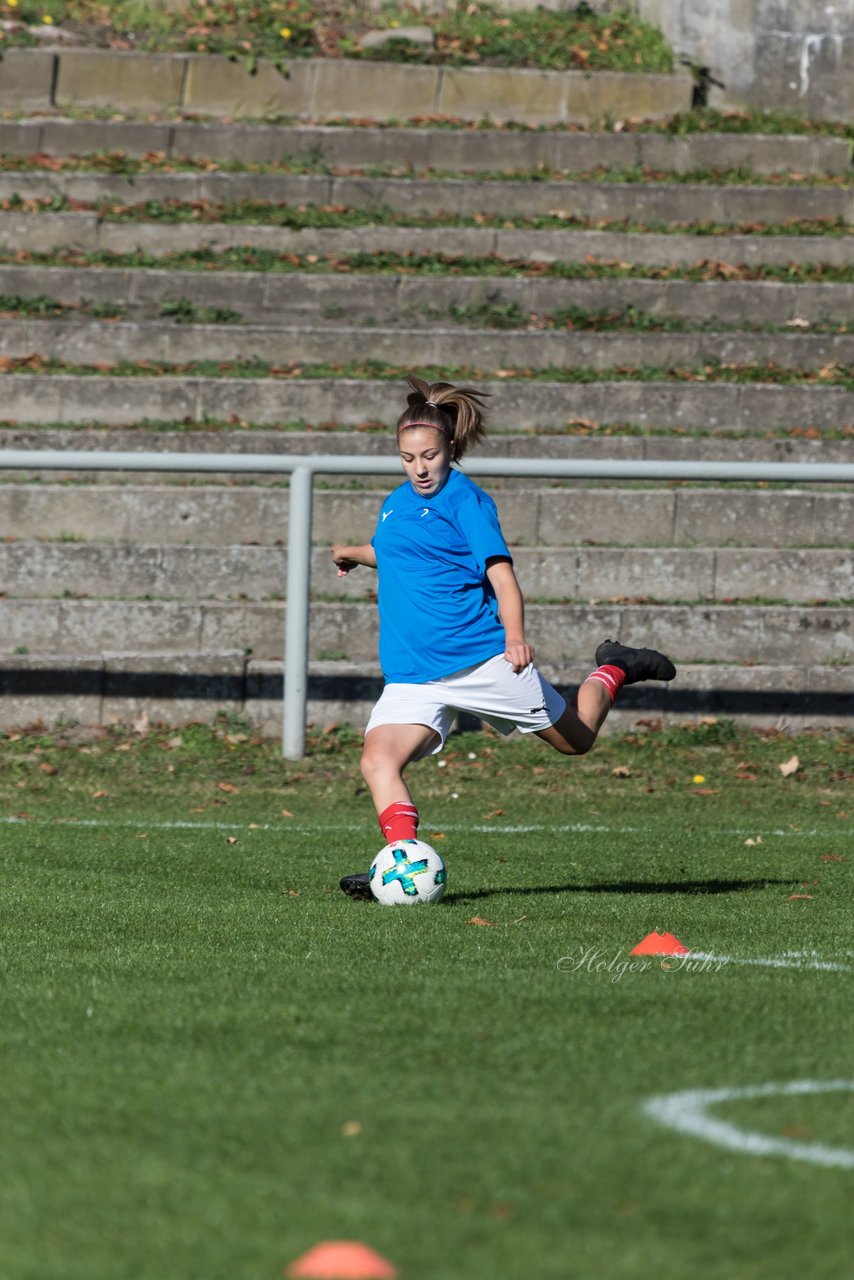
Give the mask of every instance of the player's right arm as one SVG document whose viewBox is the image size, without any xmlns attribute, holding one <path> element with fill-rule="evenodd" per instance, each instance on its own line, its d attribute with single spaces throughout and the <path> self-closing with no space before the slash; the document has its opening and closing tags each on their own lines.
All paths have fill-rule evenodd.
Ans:
<svg viewBox="0 0 854 1280">
<path fill-rule="evenodd" d="M 338 577 L 344 577 L 353 569 L 361 565 L 367 567 L 376 569 L 377 565 L 376 555 L 373 546 L 366 544 L 358 546 L 350 546 L 335 544 L 331 551 L 332 557 L 337 569 Z"/>
</svg>

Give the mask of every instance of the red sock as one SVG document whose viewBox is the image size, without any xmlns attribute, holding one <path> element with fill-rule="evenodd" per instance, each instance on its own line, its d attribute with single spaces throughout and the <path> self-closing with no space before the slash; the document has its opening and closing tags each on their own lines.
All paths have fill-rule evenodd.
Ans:
<svg viewBox="0 0 854 1280">
<path fill-rule="evenodd" d="M 419 817 L 417 809 L 412 803 L 404 802 L 396 802 L 388 806 L 380 815 L 378 819 L 381 831 L 387 843 L 403 840 L 416 839 L 417 828 L 419 824 Z"/>
<path fill-rule="evenodd" d="M 626 679 L 626 672 L 620 667 L 608 664 L 600 666 L 586 678 L 600 682 L 608 691 L 612 704 Z"/>
</svg>

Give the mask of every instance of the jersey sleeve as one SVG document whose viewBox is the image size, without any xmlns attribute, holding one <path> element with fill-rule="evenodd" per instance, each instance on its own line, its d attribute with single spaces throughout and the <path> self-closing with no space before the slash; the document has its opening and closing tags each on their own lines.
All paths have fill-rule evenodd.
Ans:
<svg viewBox="0 0 854 1280">
<path fill-rule="evenodd" d="M 467 494 L 454 513 L 456 521 L 474 556 L 481 573 L 485 573 L 487 562 L 492 557 L 504 557 L 512 563 L 512 558 L 501 530 L 496 505 L 489 495 L 480 490 L 474 490 Z"/>
</svg>

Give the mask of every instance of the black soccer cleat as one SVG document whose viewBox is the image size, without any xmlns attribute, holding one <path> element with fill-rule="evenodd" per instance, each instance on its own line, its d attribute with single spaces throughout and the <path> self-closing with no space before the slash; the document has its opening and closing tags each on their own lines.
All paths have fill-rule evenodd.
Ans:
<svg viewBox="0 0 854 1280">
<path fill-rule="evenodd" d="M 358 900 L 374 900 L 369 881 L 369 876 L 367 872 L 345 875 L 340 881 L 340 888 L 347 895 Z"/>
<path fill-rule="evenodd" d="M 677 675 L 676 668 L 669 658 L 657 650 L 645 648 L 638 649 L 625 646 L 615 641 L 608 639 L 599 644 L 595 653 L 596 666 L 615 665 L 626 672 L 626 685 L 649 680 L 671 681 Z"/>
</svg>

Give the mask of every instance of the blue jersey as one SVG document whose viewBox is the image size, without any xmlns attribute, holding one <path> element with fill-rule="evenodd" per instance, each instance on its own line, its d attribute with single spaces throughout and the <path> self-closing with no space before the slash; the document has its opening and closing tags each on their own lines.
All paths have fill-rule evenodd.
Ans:
<svg viewBox="0 0 854 1280">
<path fill-rule="evenodd" d="M 492 499 L 463 473 L 452 469 L 444 486 L 433 496 L 420 495 L 408 481 L 391 493 L 382 506 L 372 543 L 377 557 L 380 627 L 379 660 L 386 682 L 419 683 L 439 679 L 504 652 L 504 630 L 498 616 L 497 601 L 485 573 L 487 560 L 493 557 L 511 558 L 499 525 L 496 506 Z"/>
</svg>

